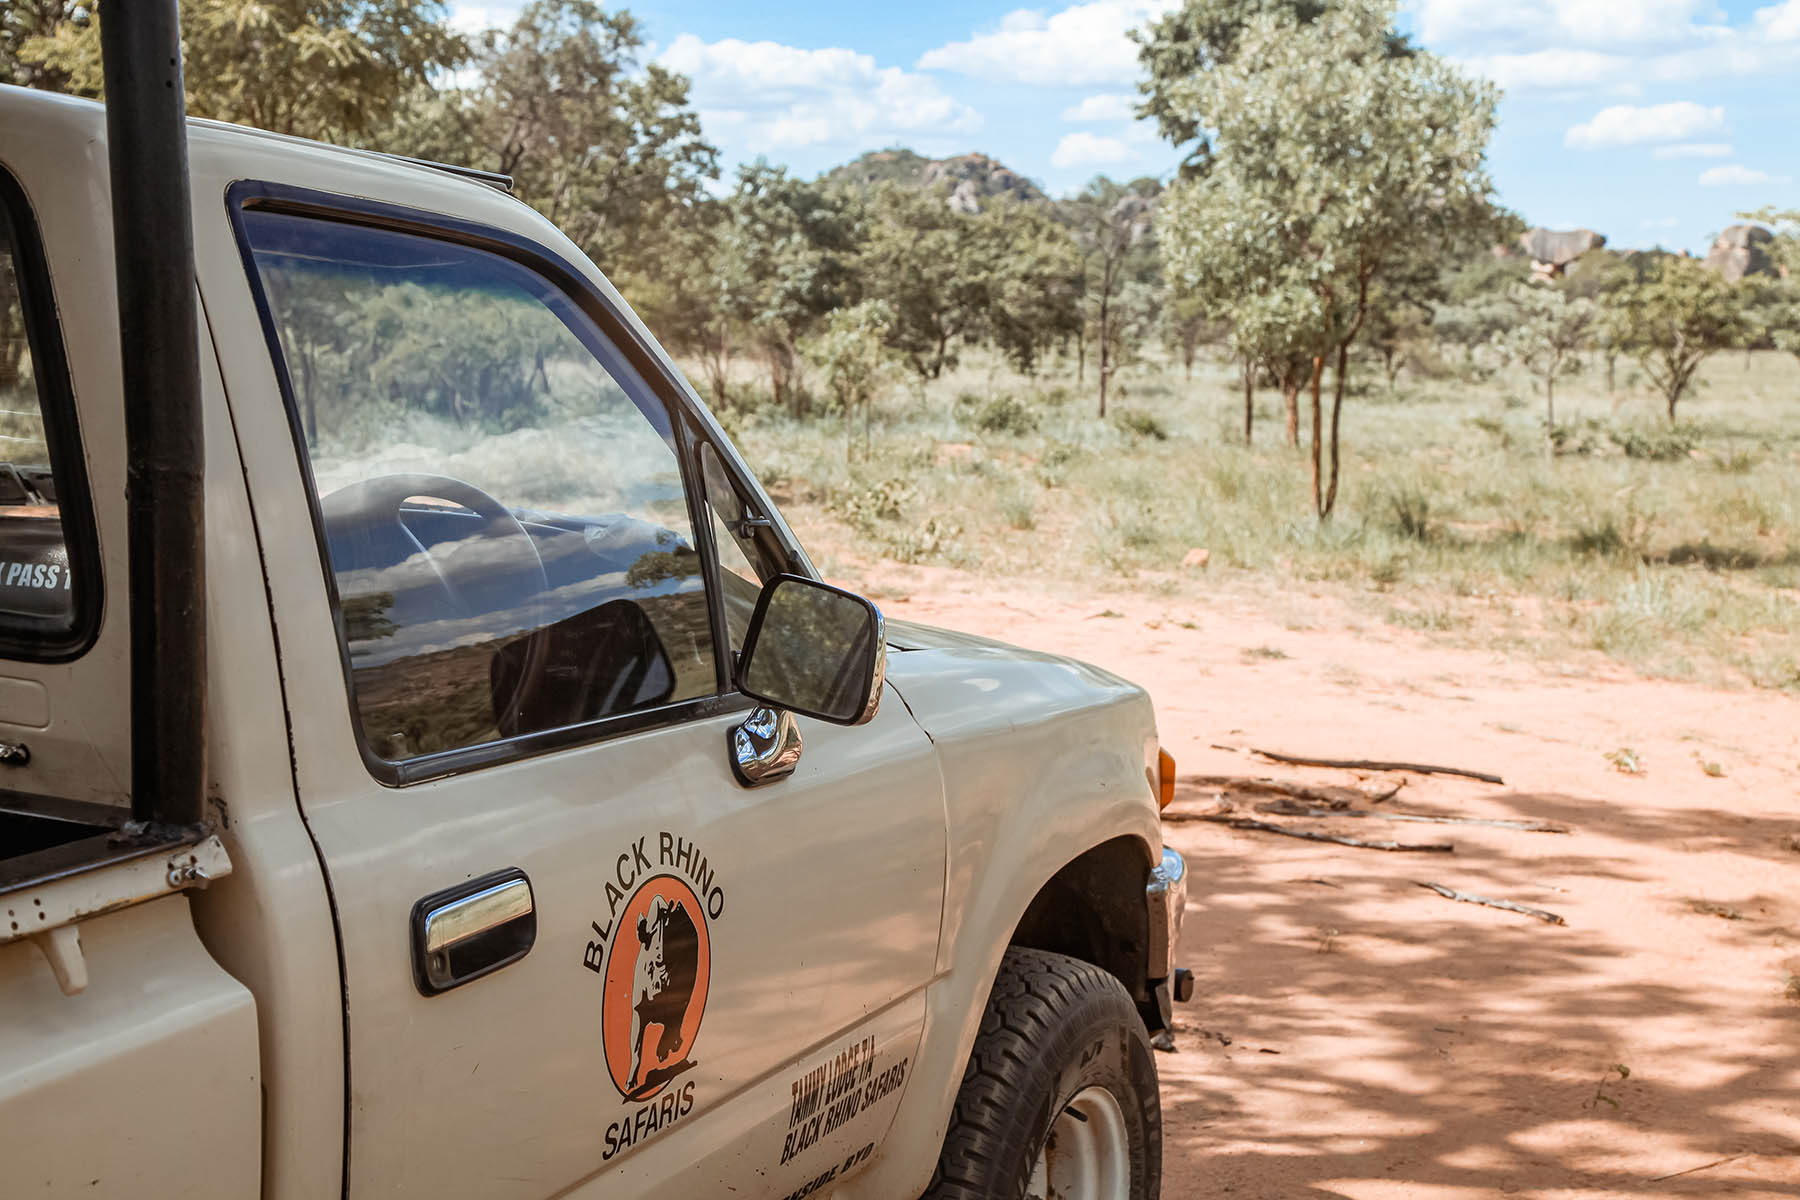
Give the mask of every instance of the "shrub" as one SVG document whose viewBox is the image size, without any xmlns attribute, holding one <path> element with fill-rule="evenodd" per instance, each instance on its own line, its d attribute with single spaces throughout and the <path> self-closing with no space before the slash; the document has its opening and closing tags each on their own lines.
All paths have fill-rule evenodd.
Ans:
<svg viewBox="0 0 1800 1200">
<path fill-rule="evenodd" d="M 1168 440 L 1169 432 L 1159 419 L 1152 414 L 1140 410 L 1122 409 L 1115 413 L 1114 420 L 1123 429 L 1137 436 L 1160 441 Z"/>
<path fill-rule="evenodd" d="M 1550 431 L 1550 439 L 1557 455 L 1592 456 L 1603 449 L 1603 429 L 1599 423 L 1590 418 L 1577 421 L 1564 422 Z"/>
<path fill-rule="evenodd" d="M 1645 430 L 1641 429 L 1611 430 L 1608 436 L 1629 458 L 1657 461 L 1674 461 L 1687 458 L 1697 445 L 1693 434 L 1681 429 Z"/>
<path fill-rule="evenodd" d="M 873 533 L 882 523 L 900 520 L 905 505 L 913 498 L 913 489 L 905 481 L 898 479 L 884 479 L 852 485 L 848 488 L 835 491 L 826 506 L 860 532 Z"/>
<path fill-rule="evenodd" d="M 1429 497 L 1414 488 L 1389 495 L 1388 499 L 1393 529 L 1403 538 L 1421 543 L 1434 541 L 1438 533 L 1431 516 L 1431 505 Z"/>
<path fill-rule="evenodd" d="M 1009 393 L 1001 393 L 984 400 L 970 393 L 964 393 L 958 397 L 958 405 L 966 414 L 965 419 L 981 432 L 1020 435 L 1036 432 L 1039 424 L 1038 415 L 1029 405 Z"/>
<path fill-rule="evenodd" d="M 1000 497 L 999 510 L 1008 527 L 1014 530 L 1027 531 L 1036 528 L 1035 506 L 1032 497 L 1022 489 L 1010 489 Z"/>
</svg>

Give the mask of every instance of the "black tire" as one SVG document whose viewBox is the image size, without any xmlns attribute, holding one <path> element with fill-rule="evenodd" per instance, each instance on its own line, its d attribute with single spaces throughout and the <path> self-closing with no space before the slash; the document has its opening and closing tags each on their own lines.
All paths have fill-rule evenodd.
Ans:
<svg viewBox="0 0 1800 1200">
<path fill-rule="evenodd" d="M 1130 1200 L 1157 1200 L 1160 1192 L 1162 1134 L 1158 1082 L 1149 1036 L 1132 998 L 1118 980 L 1098 967 L 1066 956 L 1013 947 L 1006 952 L 992 990 L 950 1120 L 940 1158 L 924 1200 L 1022 1200 L 1054 1119 L 1081 1090 L 1098 1085 L 1110 1092 L 1123 1111 L 1130 1150 Z"/>
</svg>

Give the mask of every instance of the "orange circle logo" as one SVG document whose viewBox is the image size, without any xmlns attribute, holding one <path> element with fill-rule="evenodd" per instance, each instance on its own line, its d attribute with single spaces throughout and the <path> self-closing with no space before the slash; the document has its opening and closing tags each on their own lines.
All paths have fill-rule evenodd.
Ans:
<svg viewBox="0 0 1800 1200">
<path fill-rule="evenodd" d="M 640 1103 L 659 1094 L 669 1081 L 693 1068 L 691 1053 L 703 1016 L 710 978 L 710 942 L 703 905 L 690 887 L 676 876 L 664 874 L 645 879 L 620 912 L 603 974 L 602 1031 L 605 1060 L 616 1087 L 627 1100 Z"/>
</svg>

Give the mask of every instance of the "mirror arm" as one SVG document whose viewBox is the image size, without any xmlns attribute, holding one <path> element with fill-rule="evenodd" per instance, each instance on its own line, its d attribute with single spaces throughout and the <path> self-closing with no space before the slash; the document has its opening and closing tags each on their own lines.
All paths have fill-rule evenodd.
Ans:
<svg viewBox="0 0 1800 1200">
<path fill-rule="evenodd" d="M 729 756 L 734 775 L 743 787 L 757 787 L 793 775 L 802 753 L 802 740 L 796 718 L 788 711 L 760 705 L 751 711 L 743 722 L 728 730 Z"/>
</svg>

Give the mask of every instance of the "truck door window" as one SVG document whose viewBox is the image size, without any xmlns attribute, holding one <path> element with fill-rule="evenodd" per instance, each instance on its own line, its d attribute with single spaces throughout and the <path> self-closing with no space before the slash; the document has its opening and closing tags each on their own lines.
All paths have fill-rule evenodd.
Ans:
<svg viewBox="0 0 1800 1200">
<path fill-rule="evenodd" d="M 242 221 L 285 365 L 294 414 L 316 489 L 356 711 L 367 750 L 389 763 L 659 708 L 719 691 L 706 591 L 669 415 L 600 330 L 564 293 L 528 267 L 485 250 L 414 234 L 252 209 Z"/>
<path fill-rule="evenodd" d="M 70 544 L 91 551 L 91 540 L 77 535 L 85 528 L 85 487 L 72 434 L 72 406 L 42 258 L 22 195 L 12 180 L 0 172 L 0 655 L 29 658 L 64 658 L 80 650 L 92 626 L 87 594 L 98 578 L 81 579 L 71 569 Z M 98 575 L 90 553 L 77 560 L 89 575 Z"/>
</svg>

